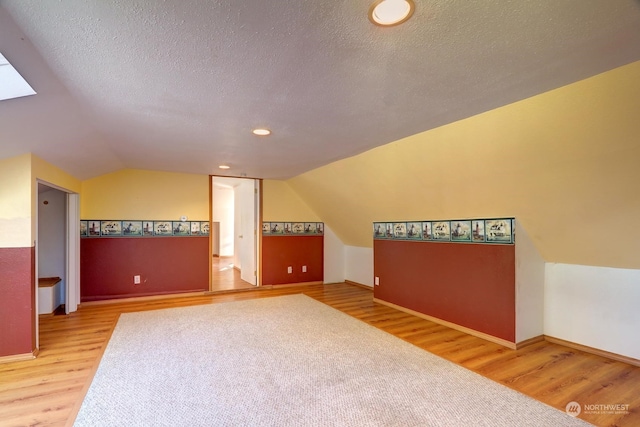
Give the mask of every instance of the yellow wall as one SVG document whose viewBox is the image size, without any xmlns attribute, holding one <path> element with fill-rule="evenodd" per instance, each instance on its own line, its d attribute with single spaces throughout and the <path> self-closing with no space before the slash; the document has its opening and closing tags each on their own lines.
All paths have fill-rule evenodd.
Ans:
<svg viewBox="0 0 640 427">
<path fill-rule="evenodd" d="M 473 218 L 515 216 L 526 229 L 546 261 L 611 267 L 640 268 L 640 124 L 640 61 L 589 79 L 445 126 L 406 138 L 303 174 L 288 181 L 297 194 L 326 222 L 347 245 L 372 247 L 372 221 Z"/>
<path fill-rule="evenodd" d="M 37 199 L 37 179 L 72 192 L 80 192 L 80 181 L 58 168 L 29 153 L 8 159 L 0 160 L 0 247 L 31 247 L 35 238 Z"/>
<path fill-rule="evenodd" d="M 31 228 L 31 199 L 32 195 L 31 176 L 31 154 L 27 154 L 16 157 L 0 160 L 0 247 L 6 248 L 17 247 L 28 247 L 33 246 Z"/>
<path fill-rule="evenodd" d="M 124 169 L 88 180 L 82 182 L 81 205 L 81 218 L 86 219 L 109 219 L 176 220 L 185 215 L 191 220 L 209 220 L 209 175 L 187 174 L 128 169 Z"/>
<path fill-rule="evenodd" d="M 287 182 L 274 180 L 263 180 L 263 221 L 269 222 L 270 221 L 312 221 L 321 221 L 317 214 L 311 210 L 307 204 L 293 191 Z"/>
<path fill-rule="evenodd" d="M 34 155 L 31 155 L 31 183 L 32 187 L 31 196 L 31 225 L 32 235 L 36 236 L 36 218 L 38 186 L 37 180 L 41 181 L 72 193 L 80 193 L 81 189 L 81 181 L 57 167 L 49 163 Z"/>
<path fill-rule="evenodd" d="M 32 165 L 32 176 L 34 180 L 38 179 L 46 183 L 56 186 L 73 193 L 80 193 L 81 189 L 81 181 L 57 167 L 49 163 L 34 155 L 31 155 Z"/>
<path fill-rule="evenodd" d="M 207 220 L 209 216 L 209 179 L 207 175 L 184 174 L 141 170 L 125 169 L 81 182 L 81 218 L 86 219 L 129 219 L 176 220 L 185 215 L 194 220 Z M 293 191 L 287 182 L 275 180 L 263 180 L 263 221 L 321 221 L 320 217 Z"/>
</svg>

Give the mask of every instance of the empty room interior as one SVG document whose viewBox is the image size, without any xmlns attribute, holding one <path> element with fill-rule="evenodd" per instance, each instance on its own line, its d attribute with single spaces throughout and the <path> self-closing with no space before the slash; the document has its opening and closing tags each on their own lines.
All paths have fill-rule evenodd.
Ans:
<svg viewBox="0 0 640 427">
<path fill-rule="evenodd" d="M 166 1 L 0 0 L 0 337 L 0 425 L 115 425 L 174 425 L 173 415 L 187 425 L 459 425 L 468 417 L 477 424 L 532 425 L 640 426 L 640 67 L 640 1 L 634 0 L 586 1 L 433 0 L 283 1 Z M 155 374 L 172 379 L 170 399 L 132 376 L 112 385 L 139 358 Z M 423 383 L 442 361 L 461 385 Z M 178 391 L 201 389 L 196 377 L 206 377 L 211 391 L 179 397 Z M 161 357 L 175 344 L 180 356 L 163 363 Z M 123 410 L 117 396 L 126 404 L 153 412 Z M 170 374 L 176 359 L 186 375 Z M 478 389 L 499 393 L 476 397 Z"/>
</svg>

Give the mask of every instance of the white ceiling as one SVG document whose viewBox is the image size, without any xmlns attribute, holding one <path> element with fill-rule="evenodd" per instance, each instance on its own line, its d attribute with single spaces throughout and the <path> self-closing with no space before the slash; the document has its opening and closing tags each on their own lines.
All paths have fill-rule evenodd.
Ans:
<svg viewBox="0 0 640 427">
<path fill-rule="evenodd" d="M 38 95 L 0 102 L 0 158 L 31 152 L 83 179 L 126 167 L 169 171 L 271 178 L 286 178 L 389 142 L 538 94 L 640 59 L 640 0 L 416 0 L 416 14 L 402 26 L 387 28 L 375 27 L 366 17 L 371 0 L 330 1 L 294 0 L 147 0 L 0 0 L 0 51 L 37 91 Z M 255 125 L 271 127 L 274 135 L 260 139 L 249 132 Z M 223 162 L 233 167 L 225 173 L 216 167 Z"/>
</svg>

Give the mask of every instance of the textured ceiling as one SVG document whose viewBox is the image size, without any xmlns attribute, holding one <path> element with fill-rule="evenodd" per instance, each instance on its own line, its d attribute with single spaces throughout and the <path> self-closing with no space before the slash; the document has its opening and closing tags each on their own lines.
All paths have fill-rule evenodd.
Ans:
<svg viewBox="0 0 640 427">
<path fill-rule="evenodd" d="M 221 174 L 217 166 L 225 162 L 233 167 L 223 174 L 270 178 L 286 178 L 380 145 L 544 92 L 640 59 L 640 3 L 636 0 L 416 0 L 416 14 L 401 27 L 383 28 L 372 25 L 366 15 L 371 1 L 251 0 L 136 1 L 128 0 L 0 0 L 0 50 L 39 94 L 0 103 L 0 158 L 31 152 L 83 179 L 126 167 L 182 172 Z M 260 139 L 249 132 L 255 125 L 271 127 L 274 135 Z"/>
</svg>

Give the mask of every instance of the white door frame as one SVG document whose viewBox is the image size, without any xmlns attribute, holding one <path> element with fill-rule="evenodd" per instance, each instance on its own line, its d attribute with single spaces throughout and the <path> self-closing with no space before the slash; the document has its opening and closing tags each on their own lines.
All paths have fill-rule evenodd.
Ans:
<svg viewBox="0 0 640 427">
<path fill-rule="evenodd" d="M 254 180 L 255 196 L 253 200 L 254 220 L 254 250 L 256 274 L 256 286 L 262 286 L 262 258 L 260 258 L 260 249 L 262 246 L 262 217 L 260 209 L 262 198 L 262 181 L 258 179 Z"/>
<path fill-rule="evenodd" d="M 80 239 L 79 235 L 80 215 L 80 211 L 79 194 L 64 188 L 36 178 L 36 185 L 41 184 L 46 186 L 66 193 L 66 222 L 65 267 L 66 276 L 65 281 L 65 310 L 66 314 L 76 311 L 80 300 Z M 39 350 L 39 319 L 38 309 L 39 299 L 38 295 L 39 289 L 38 276 L 39 278 L 38 265 L 38 230 L 39 226 L 38 209 L 35 209 L 36 214 L 35 253 L 35 305 L 34 309 L 35 335 L 35 347 Z M 36 198 L 36 204 L 40 203 L 39 194 Z"/>
<path fill-rule="evenodd" d="M 80 232 L 79 228 L 80 222 L 79 194 L 75 193 L 67 193 L 67 206 L 66 261 L 65 311 L 66 314 L 77 311 L 78 306 L 80 302 Z"/>
<path fill-rule="evenodd" d="M 224 180 L 229 179 L 237 182 L 240 180 L 249 180 L 253 182 L 253 197 L 252 216 L 254 225 L 253 230 L 253 246 L 252 251 L 254 259 L 250 269 L 251 273 L 256 272 L 252 280 L 247 281 L 255 286 L 261 286 L 261 261 L 260 257 L 261 219 L 260 202 L 261 180 L 252 178 L 210 175 L 211 201 L 211 209 L 212 215 L 210 219 L 212 222 L 218 220 L 213 215 L 213 206 L 216 202 L 213 196 L 215 181 L 217 179 Z M 234 224 L 234 240 L 238 239 L 246 233 L 242 232 L 238 233 L 237 224 Z M 236 240 L 234 247 L 234 254 L 237 253 L 239 245 Z M 227 182 L 226 183 L 234 188 L 234 197 L 237 189 L 237 185 L 232 185 Z M 240 262 L 241 275 L 246 268 L 244 268 Z"/>
</svg>

